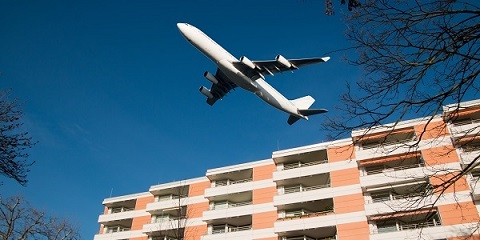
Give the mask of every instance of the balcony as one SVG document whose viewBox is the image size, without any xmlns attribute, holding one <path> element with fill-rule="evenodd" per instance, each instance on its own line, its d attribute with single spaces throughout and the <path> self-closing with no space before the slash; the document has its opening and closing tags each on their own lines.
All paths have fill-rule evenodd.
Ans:
<svg viewBox="0 0 480 240">
<path fill-rule="evenodd" d="M 459 119 L 453 122 L 450 126 L 450 131 L 453 137 L 456 138 L 461 138 L 471 136 L 476 136 L 480 133 L 480 129 L 479 127 L 480 123 L 480 119 L 476 118 L 469 118 L 465 119 Z"/>
<path fill-rule="evenodd" d="M 391 213 L 397 211 L 404 211 L 408 209 L 415 209 L 422 206 L 433 203 L 432 199 L 424 197 L 425 189 L 428 189 L 430 185 L 426 182 L 412 182 L 410 183 L 406 183 L 394 186 L 383 187 L 383 189 L 371 190 L 364 194 L 366 198 L 366 202 L 365 209 L 366 215 L 371 215 Z M 423 201 L 417 201 L 421 199 Z"/>
<path fill-rule="evenodd" d="M 329 172 L 325 174 L 320 174 L 312 176 L 292 179 L 282 180 L 276 182 L 278 186 L 278 195 L 274 197 L 274 206 L 283 205 L 298 202 L 318 200 L 318 199 L 331 197 L 332 193 L 330 187 L 330 177 Z"/>
<path fill-rule="evenodd" d="M 335 226 L 327 226 L 327 227 L 304 229 L 296 231 L 281 232 L 277 233 L 279 235 L 278 239 L 281 240 L 335 240 L 337 239 L 336 235 L 337 231 Z"/>
<path fill-rule="evenodd" d="M 361 140 L 358 148 L 355 152 L 356 160 L 359 161 L 383 157 L 391 155 L 395 155 L 408 153 L 418 150 L 414 147 L 418 140 L 413 129 L 406 129 L 398 133 L 393 133 L 389 135 L 385 132 L 385 136 L 377 138 L 369 139 L 365 136 L 365 140 Z"/>
<path fill-rule="evenodd" d="M 209 222 L 216 219 L 230 218 L 253 214 L 253 207 L 252 202 L 250 197 L 250 200 L 241 202 L 221 201 L 216 202 L 210 206 L 209 210 L 204 212 L 202 220 Z M 241 194 L 238 199 L 240 200 L 242 199 Z"/>
<path fill-rule="evenodd" d="M 228 179 L 224 179 L 217 181 L 214 182 L 214 186 L 205 190 L 205 197 L 210 199 L 211 198 L 216 196 L 223 195 L 238 193 L 249 191 L 253 191 L 253 182 L 252 178 L 247 178 L 245 179 L 240 179 L 236 180 Z"/>
<path fill-rule="evenodd" d="M 100 215 L 98 221 L 100 223 L 104 223 L 122 220 L 127 219 L 131 219 L 137 216 L 143 212 L 141 211 L 134 211 L 134 209 L 130 208 L 122 208 L 121 210 L 117 208 L 117 209 L 111 211 L 111 213 L 105 214 Z"/>
<path fill-rule="evenodd" d="M 300 218 L 306 218 L 326 215 L 334 213 L 333 208 L 333 200 L 331 197 L 330 199 L 326 199 L 308 202 L 305 202 L 287 205 L 281 206 L 278 207 L 278 216 L 280 217 L 277 219 L 282 221 Z"/>
<path fill-rule="evenodd" d="M 213 226 L 212 230 L 212 234 L 217 234 L 235 232 L 251 230 L 253 226 L 249 225 L 239 226 L 234 226 L 226 224 L 224 225 L 219 225 Z"/>
<path fill-rule="evenodd" d="M 164 210 L 168 209 L 177 208 L 180 206 L 185 206 L 187 205 L 188 197 L 185 195 L 181 195 L 169 194 L 167 195 L 156 195 L 153 203 L 149 203 L 146 207 L 146 211 L 152 213 L 162 212 Z"/>
<path fill-rule="evenodd" d="M 183 216 L 177 217 L 167 215 L 165 216 L 154 216 L 151 223 L 143 225 L 143 232 L 147 233 L 160 232 L 165 231 L 174 230 L 185 227 L 187 219 Z"/>
<path fill-rule="evenodd" d="M 360 178 L 360 182 L 362 187 L 369 187 L 377 185 L 381 185 L 396 184 L 400 182 L 410 181 L 421 178 L 423 179 L 429 171 L 427 171 L 423 163 L 418 163 L 414 164 L 410 164 L 393 167 L 384 166 L 367 168 L 364 174 Z"/>
<path fill-rule="evenodd" d="M 468 182 L 472 193 L 472 197 L 477 201 L 480 200 L 480 173 L 479 169 L 474 169 L 474 171 L 472 171 L 471 175 L 467 177 Z"/>
<path fill-rule="evenodd" d="M 480 148 L 474 149 L 476 148 L 466 148 L 468 149 L 464 149 L 460 150 L 460 158 L 462 162 L 462 164 L 467 165 L 471 163 L 473 161 L 479 156 L 480 156 Z"/>
<path fill-rule="evenodd" d="M 203 240 L 230 239 L 252 239 L 252 215 L 244 216 L 230 218 L 226 218 L 214 220 L 208 223 L 208 233 L 202 237 Z"/>
<path fill-rule="evenodd" d="M 306 176 L 329 172 L 330 170 L 327 165 L 328 161 L 325 159 L 323 160 L 307 162 L 303 161 L 298 161 L 290 163 L 282 164 L 277 165 L 277 171 L 273 173 L 273 180 L 276 181 L 293 178 L 303 177 Z"/>
<path fill-rule="evenodd" d="M 419 210 L 410 212 L 398 212 L 393 214 L 376 216 L 370 218 L 370 223 L 374 226 L 371 230 L 371 234 L 382 234 L 391 232 L 413 230 L 434 227 L 442 225 L 439 217 L 435 209 L 423 209 Z"/>
</svg>

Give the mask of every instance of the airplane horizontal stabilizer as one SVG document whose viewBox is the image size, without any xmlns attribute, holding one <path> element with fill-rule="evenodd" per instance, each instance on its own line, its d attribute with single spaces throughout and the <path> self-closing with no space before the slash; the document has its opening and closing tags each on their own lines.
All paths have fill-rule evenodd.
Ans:
<svg viewBox="0 0 480 240">
<path fill-rule="evenodd" d="M 300 118 L 294 115 L 290 115 L 290 117 L 289 117 L 287 122 L 290 126 L 291 125 L 299 120 Z"/>
<path fill-rule="evenodd" d="M 319 114 L 324 113 L 329 111 L 325 109 L 299 109 L 298 112 L 303 115 L 305 116 L 316 115 L 314 114 Z"/>
</svg>

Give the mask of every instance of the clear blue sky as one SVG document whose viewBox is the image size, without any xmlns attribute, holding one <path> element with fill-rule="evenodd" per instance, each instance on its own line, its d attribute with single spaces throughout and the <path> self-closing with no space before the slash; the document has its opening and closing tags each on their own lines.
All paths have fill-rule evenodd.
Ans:
<svg viewBox="0 0 480 240">
<path fill-rule="evenodd" d="M 279 53 L 288 58 L 323 57 L 328 52 L 348 46 L 343 37 L 344 26 L 340 20 L 340 16 L 324 16 L 324 1 L 277 0 L 273 1 L 115 1 L 0 1 L 0 88 L 12 88 L 12 96 L 19 98 L 23 104 L 25 126 L 38 143 L 31 151 L 31 160 L 37 161 L 31 168 L 27 187 L 22 187 L 11 180 L 1 178 L 4 184 L 0 190 L 5 195 L 22 194 L 36 207 L 55 215 L 65 217 L 78 224 L 85 239 L 92 239 L 99 227 L 97 220 L 102 208 L 101 201 L 107 197 L 148 191 L 149 185 L 203 176 L 207 169 L 269 158 L 272 151 L 325 141 L 325 134 L 319 130 L 323 115 L 312 116 L 310 121 L 300 121 L 290 127 L 286 122 L 288 115 L 271 107 L 250 93 L 238 89 L 211 107 L 205 103 L 205 97 L 198 92 L 198 86 L 211 84 L 201 76 L 205 70 L 215 73 L 215 65 L 183 39 L 176 26 L 176 22 L 187 22 L 199 28 L 238 58 L 244 54 L 253 60 L 269 60 Z M 329 109 L 332 116 L 345 82 L 358 79 L 358 71 L 344 62 L 342 53 L 328 55 L 333 58 L 327 63 L 305 67 L 294 73 L 279 74 L 266 79 L 290 100 L 310 94 L 317 100 L 312 107 Z M 335 1 L 337 12 L 346 8 Z"/>
</svg>

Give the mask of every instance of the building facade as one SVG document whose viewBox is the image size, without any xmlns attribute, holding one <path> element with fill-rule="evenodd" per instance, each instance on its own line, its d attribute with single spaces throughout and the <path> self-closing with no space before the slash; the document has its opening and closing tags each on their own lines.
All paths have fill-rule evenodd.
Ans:
<svg viewBox="0 0 480 240">
<path fill-rule="evenodd" d="M 93 239 L 171 240 L 183 238 L 189 240 L 218 240 L 222 239 L 259 240 L 379 239 L 440 239 L 459 240 L 469 236 L 479 240 L 480 185 L 475 184 L 480 177 L 480 169 L 474 160 L 480 155 L 480 101 L 471 101 L 456 105 L 444 106 L 444 114 L 432 118 L 416 119 L 379 127 L 369 131 L 361 130 L 352 132 L 351 138 L 273 152 L 271 159 L 264 160 L 207 170 L 206 175 L 198 178 L 151 186 L 147 192 L 104 199 L 105 212 L 99 216 L 100 231 Z M 448 179 L 456 180 L 450 185 Z"/>
</svg>

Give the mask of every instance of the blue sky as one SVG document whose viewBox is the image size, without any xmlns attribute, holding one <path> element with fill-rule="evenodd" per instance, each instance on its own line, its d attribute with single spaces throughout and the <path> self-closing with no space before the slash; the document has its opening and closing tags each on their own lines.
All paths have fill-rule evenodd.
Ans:
<svg viewBox="0 0 480 240">
<path fill-rule="evenodd" d="M 328 52 L 347 47 L 343 32 L 345 28 L 340 19 L 341 14 L 324 16 L 324 0 L 313 1 L 287 0 L 277 1 L 117 1 L 0 1 L 0 88 L 12 88 L 12 96 L 19 98 L 23 104 L 25 126 L 38 143 L 30 152 L 30 159 L 37 162 L 31 167 L 28 186 L 22 187 L 8 179 L 2 178 L 1 192 L 8 195 L 21 194 L 34 206 L 56 215 L 68 218 L 80 227 L 83 238 L 90 239 L 98 230 L 97 217 L 103 209 L 101 203 L 103 198 L 146 191 L 151 185 L 205 175 L 207 169 L 269 158 L 272 151 L 325 141 L 325 133 L 319 130 L 323 115 L 312 116 L 308 122 L 302 120 L 290 127 L 286 122 L 288 115 L 273 108 L 248 92 L 238 89 L 211 107 L 205 103 L 205 97 L 197 91 L 202 84 L 210 88 L 210 84 L 202 75 L 205 70 L 215 73 L 216 66 L 180 36 L 176 22 L 187 22 L 199 28 L 237 57 L 244 55 L 253 60 L 269 60 L 280 54 L 288 58 L 323 57 Z M 336 114 L 335 107 L 346 82 L 360 78 L 357 69 L 346 64 L 341 53 L 333 53 L 329 62 L 303 68 L 293 73 L 284 73 L 266 79 L 290 100 L 310 94 L 317 100 L 312 107 L 329 109 L 331 117 Z M 335 1 L 337 13 L 346 8 Z"/>
</svg>

